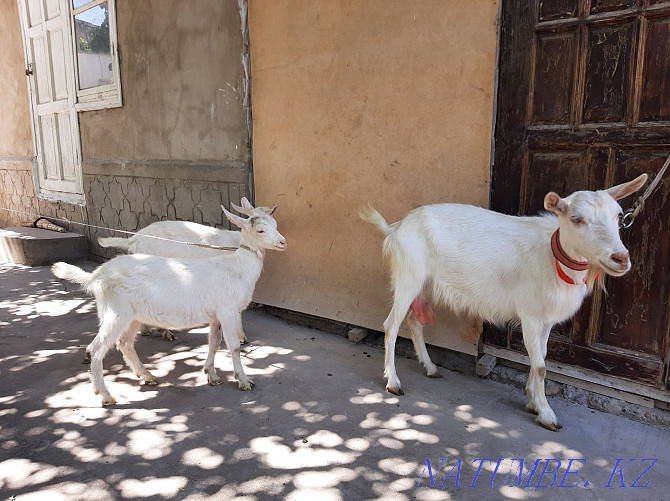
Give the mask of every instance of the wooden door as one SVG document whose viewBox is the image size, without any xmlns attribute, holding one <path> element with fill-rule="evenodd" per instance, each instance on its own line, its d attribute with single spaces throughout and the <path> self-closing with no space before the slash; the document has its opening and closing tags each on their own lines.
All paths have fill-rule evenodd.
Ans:
<svg viewBox="0 0 670 501">
<path fill-rule="evenodd" d="M 543 196 L 553 190 L 564 196 L 578 189 L 600 189 L 631 179 L 645 171 L 653 178 L 670 152 L 670 0 L 538 0 L 531 2 L 503 0 L 501 32 L 499 87 L 491 204 L 494 210 L 515 214 L 535 214 L 542 210 Z M 633 268 L 624 278 L 607 278 L 607 294 L 596 293 L 573 320 L 555 328 L 549 340 L 548 359 L 665 389 L 668 384 L 670 261 L 670 174 L 667 175 L 648 201 L 645 208 L 632 227 L 621 231 L 623 243 L 630 249 Z M 484 343 L 515 351 L 523 351 L 521 333 L 486 329 Z M 625 210 L 634 201 L 634 196 L 621 202 Z"/>
<path fill-rule="evenodd" d="M 80 141 L 78 118 L 74 107 L 76 95 L 75 90 L 68 0 L 19 0 L 26 57 L 34 137 L 37 160 L 36 184 L 40 194 L 66 199 L 83 194 L 82 185 Z"/>
</svg>

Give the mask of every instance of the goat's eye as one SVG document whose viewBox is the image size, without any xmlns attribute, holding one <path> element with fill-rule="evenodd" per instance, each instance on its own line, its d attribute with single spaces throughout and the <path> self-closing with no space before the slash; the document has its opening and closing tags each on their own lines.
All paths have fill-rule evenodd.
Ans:
<svg viewBox="0 0 670 501">
<path fill-rule="evenodd" d="M 581 225 L 585 224 L 585 219 L 579 216 L 574 215 L 572 216 L 571 217 L 571 221 L 572 223 L 577 225 Z"/>
<path fill-rule="evenodd" d="M 262 234 L 266 232 L 265 231 L 260 229 L 258 230 L 257 231 L 258 234 Z"/>
</svg>

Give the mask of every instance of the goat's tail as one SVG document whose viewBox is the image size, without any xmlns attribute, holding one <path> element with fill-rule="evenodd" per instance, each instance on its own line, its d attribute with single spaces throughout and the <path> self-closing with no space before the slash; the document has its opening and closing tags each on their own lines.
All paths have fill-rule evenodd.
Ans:
<svg viewBox="0 0 670 501">
<path fill-rule="evenodd" d="M 359 217 L 365 221 L 370 223 L 376 226 L 387 236 L 392 234 L 394 230 L 392 226 L 393 225 L 389 225 L 380 213 L 369 205 L 362 207 L 359 211 Z"/>
<path fill-rule="evenodd" d="M 92 278 L 92 274 L 85 271 L 79 267 L 62 262 L 56 262 L 51 268 L 52 273 L 57 277 L 71 282 L 80 284 L 85 287 L 88 287 Z"/>
<path fill-rule="evenodd" d="M 99 245 L 106 248 L 111 247 L 120 248 L 118 249 L 128 250 L 130 243 L 130 239 L 118 237 L 99 237 L 98 240 Z"/>
</svg>

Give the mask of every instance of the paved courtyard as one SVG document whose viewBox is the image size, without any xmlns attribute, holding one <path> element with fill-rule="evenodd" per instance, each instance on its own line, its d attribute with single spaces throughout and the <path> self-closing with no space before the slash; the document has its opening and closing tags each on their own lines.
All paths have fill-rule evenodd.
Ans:
<svg viewBox="0 0 670 501">
<path fill-rule="evenodd" d="M 118 405 L 103 408 L 92 390 L 83 351 L 95 334 L 97 323 L 94 300 L 74 286 L 55 279 L 47 267 L 0 266 L 0 499 L 27 500 L 187 499 L 396 500 L 466 499 L 639 500 L 670 499 L 670 430 L 599 412 L 556 398 L 549 399 L 564 428 L 556 434 L 539 427 L 524 409 L 525 398 L 518 388 L 442 369 L 444 379 L 427 379 L 416 361 L 399 358 L 396 365 L 406 394 L 399 398 L 384 392 L 383 350 L 254 312 L 244 313 L 244 328 L 250 340 L 242 363 L 257 385 L 251 393 L 238 391 L 228 353 L 223 347 L 216 356 L 222 386 L 208 386 L 202 368 L 206 355 L 206 329 L 177 333 L 177 340 L 168 343 L 157 336 L 138 338 L 136 345 L 140 357 L 161 383 L 157 386 L 141 385 L 114 349 L 105 359 L 105 380 Z M 517 474 L 523 458 L 522 480 Z"/>
</svg>

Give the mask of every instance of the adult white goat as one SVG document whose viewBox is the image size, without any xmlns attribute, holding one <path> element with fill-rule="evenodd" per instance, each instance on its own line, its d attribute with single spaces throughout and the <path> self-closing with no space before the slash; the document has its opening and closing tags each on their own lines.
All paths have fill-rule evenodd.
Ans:
<svg viewBox="0 0 670 501">
<path fill-rule="evenodd" d="M 620 239 L 618 223 L 623 211 L 616 201 L 640 189 L 648 179 L 645 173 L 633 180 L 604 191 L 578 191 L 564 199 L 552 191 L 545 196 L 544 208 L 552 213 L 534 217 L 515 217 L 468 205 L 442 204 L 420 207 L 412 211 L 402 221 L 389 225 L 379 213 L 370 207 L 361 210 L 360 217 L 380 228 L 386 236 L 383 249 L 390 262 L 394 296 L 393 306 L 385 322 L 385 375 L 388 379 L 386 390 L 397 395 L 403 394 L 394 363 L 395 345 L 399 327 L 405 317 L 410 328 L 416 352 L 429 377 L 442 377 L 427 353 L 423 337 L 423 322 L 432 316 L 432 304 L 444 304 L 456 311 L 466 312 L 498 325 L 520 323 L 531 366 L 526 389 L 528 411 L 538 414 L 537 421 L 546 428 L 555 431 L 561 427 L 545 396 L 544 387 L 547 340 L 552 326 L 568 319 L 576 313 L 588 291 L 592 289 L 600 272 L 619 277 L 630 269 L 629 254 Z"/>
<path fill-rule="evenodd" d="M 143 228 L 130 238 L 110 237 L 102 237 L 98 239 L 99 244 L 104 248 L 113 247 L 118 248 L 132 254 L 144 254 L 181 259 L 194 258 L 208 258 L 227 251 L 197 246 L 201 244 L 219 247 L 239 247 L 241 235 L 239 231 L 224 230 L 188 221 L 157 221 Z M 265 214 L 270 215 L 274 214 L 276 207 L 253 207 L 246 197 L 242 197 L 241 207 L 231 203 L 231 207 L 238 212 L 251 218 Z M 241 343 L 245 344 L 248 340 L 244 332 L 240 315 L 237 321 L 237 334 Z M 162 338 L 171 342 L 175 337 L 169 330 L 163 329 Z M 143 326 L 140 333 L 147 336 L 150 332 L 148 326 Z"/>
<path fill-rule="evenodd" d="M 140 361 L 134 348 L 134 342 L 140 322 L 166 328 L 190 328 L 209 323 L 209 352 L 204 367 L 209 384 L 221 384 L 214 366 L 214 357 L 223 337 L 231 354 L 235 374 L 241 390 L 250 390 L 254 385 L 245 373 L 240 358 L 240 344 L 236 332 L 236 318 L 248 306 L 262 269 L 265 249 L 286 250 L 285 238 L 277 230 L 276 221 L 268 214 L 258 215 L 245 220 L 224 210 L 226 217 L 241 229 L 240 247 L 233 253 L 220 253 L 211 258 L 193 259 L 179 259 L 137 254 L 119 256 L 100 266 L 91 274 L 75 266 L 60 262 L 53 265 L 52 270 L 57 277 L 81 284 L 95 296 L 100 324 L 99 332 L 87 348 L 91 355 L 91 373 L 95 394 L 101 394 L 103 406 L 114 404 L 115 400 L 108 391 L 103 381 L 103 359 L 110 347 L 115 344 L 132 370 L 148 384 L 156 384 L 156 380 Z"/>
<path fill-rule="evenodd" d="M 129 238 L 111 237 L 102 237 L 98 239 L 99 244 L 105 248 L 114 247 L 132 254 L 146 254 L 166 257 L 185 258 L 205 258 L 210 257 L 222 251 L 195 245 L 188 245 L 188 243 L 225 247 L 238 247 L 241 237 L 239 231 L 224 230 L 188 221 L 157 221 L 143 228 Z M 273 215 L 276 207 L 253 207 L 245 196 L 241 201 L 241 207 L 231 203 L 231 207 L 241 214 L 251 217 L 263 215 Z"/>
</svg>

